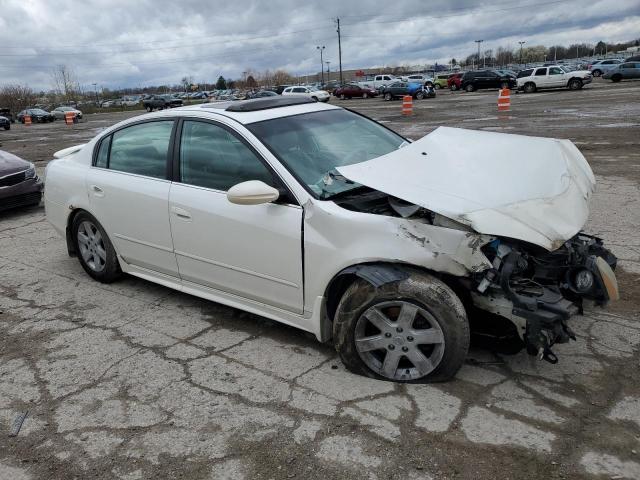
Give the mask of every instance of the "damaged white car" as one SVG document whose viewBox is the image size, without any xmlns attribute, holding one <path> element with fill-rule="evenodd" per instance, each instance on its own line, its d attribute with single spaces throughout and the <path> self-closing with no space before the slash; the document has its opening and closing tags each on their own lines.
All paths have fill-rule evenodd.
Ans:
<svg viewBox="0 0 640 480">
<path fill-rule="evenodd" d="M 531 354 L 556 362 L 551 346 L 574 337 L 566 321 L 581 311 L 584 298 L 603 304 L 618 297 L 614 257 L 598 238 L 582 233 L 595 180 L 588 163 L 570 141 L 441 128 L 413 143 L 370 119 L 345 109 L 300 98 L 275 97 L 241 102 L 196 105 L 132 118 L 104 131 L 89 143 L 58 152 L 46 171 L 45 203 L 48 220 L 66 238 L 69 255 L 77 255 L 85 271 L 97 281 L 112 282 L 124 272 L 188 293 L 255 313 L 313 333 L 321 342 L 332 341 L 344 363 L 355 373 L 397 381 L 440 381 L 452 378 L 465 360 L 470 340 L 470 322 L 480 329 L 493 318 L 506 319 Z"/>
</svg>

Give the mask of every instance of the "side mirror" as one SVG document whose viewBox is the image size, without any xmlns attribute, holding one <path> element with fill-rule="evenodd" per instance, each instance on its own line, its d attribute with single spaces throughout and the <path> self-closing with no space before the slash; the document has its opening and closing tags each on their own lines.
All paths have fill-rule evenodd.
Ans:
<svg viewBox="0 0 640 480">
<path fill-rule="evenodd" d="M 279 191 L 259 180 L 250 180 L 235 185 L 227 191 L 227 198 L 229 202 L 241 205 L 255 205 L 273 202 L 279 198 Z"/>
</svg>

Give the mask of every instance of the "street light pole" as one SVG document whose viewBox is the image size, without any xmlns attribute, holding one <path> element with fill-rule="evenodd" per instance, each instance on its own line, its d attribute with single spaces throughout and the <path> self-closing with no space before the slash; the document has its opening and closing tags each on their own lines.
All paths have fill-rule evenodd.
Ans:
<svg viewBox="0 0 640 480">
<path fill-rule="evenodd" d="M 320 51 L 321 63 L 321 83 L 324 84 L 324 68 L 323 55 L 323 51 L 325 48 L 324 44 L 323 46 L 319 46 L 315 47 Z"/>
<path fill-rule="evenodd" d="M 98 100 L 97 87 L 97 83 L 93 83 L 92 85 L 94 86 L 94 90 L 96 99 L 96 105 L 98 104 Z"/>
<path fill-rule="evenodd" d="M 325 61 L 325 62 L 327 66 L 327 83 L 331 81 L 330 78 L 330 61 Z"/>
<path fill-rule="evenodd" d="M 523 62 L 523 49 L 522 45 L 526 43 L 526 41 L 520 41 L 518 42 L 520 45 L 520 63 L 522 66 Z"/>
<path fill-rule="evenodd" d="M 478 45 L 478 54 L 477 59 L 478 57 L 478 61 L 477 65 L 479 70 L 480 62 L 480 47 L 483 40 L 475 40 L 475 41 Z"/>
</svg>

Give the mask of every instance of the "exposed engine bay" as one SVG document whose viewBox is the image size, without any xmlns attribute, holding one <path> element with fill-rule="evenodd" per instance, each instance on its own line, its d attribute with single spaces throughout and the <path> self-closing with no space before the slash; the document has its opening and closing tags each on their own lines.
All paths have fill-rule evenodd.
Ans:
<svg viewBox="0 0 640 480">
<path fill-rule="evenodd" d="M 570 317 L 583 312 L 584 300 L 603 306 L 609 301 L 618 299 L 618 287 L 614 272 L 618 260 L 604 245 L 600 238 L 580 232 L 551 252 L 539 246 L 519 240 L 498 237 L 480 248 L 493 267 L 480 272 L 470 274 L 468 278 L 453 280 L 467 290 L 474 307 L 506 318 L 514 324 L 529 353 L 555 364 L 558 359 L 550 348 L 557 343 L 565 343 L 576 337 L 566 322 Z M 380 215 L 399 217 L 447 228 L 472 231 L 468 226 L 418 206 L 367 187 L 362 187 L 334 200 L 338 205 L 349 210 Z"/>
</svg>

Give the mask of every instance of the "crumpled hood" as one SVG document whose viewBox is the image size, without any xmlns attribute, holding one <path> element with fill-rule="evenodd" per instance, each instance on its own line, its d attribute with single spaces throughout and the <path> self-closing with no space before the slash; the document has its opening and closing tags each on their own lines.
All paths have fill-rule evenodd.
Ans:
<svg viewBox="0 0 640 480">
<path fill-rule="evenodd" d="M 0 177 L 13 174 L 24 170 L 30 167 L 30 163 L 22 159 L 17 156 L 5 151 L 0 150 Z"/>
<path fill-rule="evenodd" d="M 346 178 L 425 208 L 467 225 L 479 233 L 513 238 L 533 243 L 551 251 L 558 248 L 582 228 L 588 217 L 588 201 L 595 188 L 595 178 L 585 158 L 571 141 L 446 127 L 440 127 L 423 138 L 386 155 L 337 169 Z"/>
</svg>

